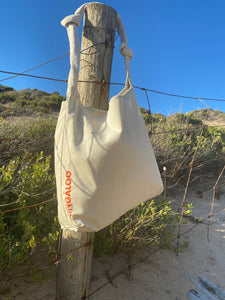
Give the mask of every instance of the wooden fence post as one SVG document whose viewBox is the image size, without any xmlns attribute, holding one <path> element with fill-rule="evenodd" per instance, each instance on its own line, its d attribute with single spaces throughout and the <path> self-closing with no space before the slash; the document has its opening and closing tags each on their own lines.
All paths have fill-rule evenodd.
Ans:
<svg viewBox="0 0 225 300">
<path fill-rule="evenodd" d="M 107 110 L 108 106 L 109 85 L 103 82 L 110 82 L 112 61 L 113 53 L 117 15 L 116 11 L 112 8 L 103 4 L 97 3 L 93 3 L 87 6 L 84 16 L 84 23 L 82 37 L 79 82 L 78 88 L 80 94 L 81 102 L 86 106 Z M 61 256 L 59 263 L 57 285 L 57 300 L 78 300 L 85 299 L 88 294 L 91 274 L 91 264 L 93 247 L 94 233 L 78 232 L 63 229 L 60 252 Z M 99 82 L 99 84 L 87 82 L 92 81 Z M 66 255 L 62 254 L 69 253 Z M 73 250 L 78 248 L 78 250 Z"/>
</svg>

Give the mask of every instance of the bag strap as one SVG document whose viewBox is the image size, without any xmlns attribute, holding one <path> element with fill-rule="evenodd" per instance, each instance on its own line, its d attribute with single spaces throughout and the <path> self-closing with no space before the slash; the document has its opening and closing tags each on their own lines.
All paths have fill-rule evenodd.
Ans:
<svg viewBox="0 0 225 300">
<path fill-rule="evenodd" d="M 78 74 L 80 58 L 80 46 L 79 37 L 78 33 L 77 28 L 80 24 L 83 15 L 87 6 L 94 2 L 89 2 L 91 3 L 86 3 L 81 6 L 76 10 L 74 14 L 66 17 L 60 22 L 67 30 L 70 47 L 70 64 L 71 68 L 70 69 L 68 81 L 67 96 L 67 100 L 70 101 L 71 97 L 76 97 L 76 100 L 80 98 L 78 90 Z M 116 24 L 117 30 L 121 40 L 120 53 L 124 56 L 126 72 L 126 87 L 132 86 L 130 72 L 130 61 L 133 56 L 133 52 L 128 46 L 128 42 L 126 32 L 120 16 L 117 13 L 117 20 Z"/>
<path fill-rule="evenodd" d="M 117 30 L 121 40 L 120 49 L 119 47 L 120 52 L 124 57 L 126 72 L 126 86 L 132 86 L 131 80 L 130 67 L 130 61 L 133 57 L 133 52 L 131 48 L 129 48 L 128 43 L 126 32 L 122 21 L 121 18 L 117 12 L 117 25 L 116 23 Z"/>
</svg>

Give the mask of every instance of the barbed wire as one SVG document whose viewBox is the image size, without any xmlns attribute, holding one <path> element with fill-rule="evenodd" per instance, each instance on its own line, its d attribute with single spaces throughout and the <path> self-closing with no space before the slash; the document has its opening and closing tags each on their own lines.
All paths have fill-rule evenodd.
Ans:
<svg viewBox="0 0 225 300">
<path fill-rule="evenodd" d="M 197 128 L 184 128 L 171 130 L 158 132 L 152 132 L 152 135 L 166 134 L 169 133 L 181 132 L 185 132 L 190 131 L 190 132 L 194 131 L 198 131 L 199 129 L 199 127 L 195 127 Z"/>
<path fill-rule="evenodd" d="M 160 132 L 152 132 L 152 128 L 153 124 L 152 119 L 150 103 L 148 95 L 148 92 L 150 92 L 172 97 L 182 98 L 186 99 L 199 100 L 210 109 L 212 108 L 206 103 L 202 100 L 209 101 L 216 101 L 225 102 L 225 99 L 208 98 L 202 97 L 187 96 L 169 93 L 155 90 L 134 85 L 133 87 L 140 90 L 144 91 L 146 96 L 149 107 L 151 122 L 151 129 L 149 133 L 153 135 L 165 134 L 173 132 L 178 132 L 197 131 L 199 128 L 186 128 L 171 130 Z M 83 299 L 88 299 L 100 290 L 109 284 L 113 284 L 113 280 L 115 279 L 125 272 L 130 270 L 140 263 L 144 261 L 156 253 L 159 249 L 155 248 L 153 251 L 142 258 L 138 260 L 132 264 L 129 264 L 121 268 L 121 269 L 111 276 L 107 273 L 108 281 L 93 291 L 86 297 Z M 64 55 L 46 62 L 38 66 L 31 68 L 20 73 L 4 71 L 0 71 L 0 72 L 13 75 L 7 78 L 1 79 L 0 82 L 6 80 L 14 78 L 18 76 L 24 76 L 36 78 L 61 82 L 67 82 L 67 80 L 58 79 L 54 78 L 39 76 L 29 74 L 25 74 L 25 73 L 38 68 L 49 63 L 68 55 L 70 54 L 64 54 Z M 56 298 L 57 300 L 58 280 L 58 275 L 59 265 L 61 258 L 79 250 L 90 245 L 90 243 L 85 243 L 71 250 L 64 253 L 60 253 L 61 242 L 62 236 L 62 230 L 60 230 L 58 244 L 57 255 L 54 263 L 48 267 L 52 267 L 56 266 Z M 180 229 L 182 224 L 184 202 L 186 197 L 187 189 L 189 185 L 190 179 L 191 174 L 195 156 L 197 149 L 194 154 L 193 159 L 189 167 L 190 169 L 189 175 L 185 191 L 183 200 L 181 206 L 182 208 L 179 231 L 176 237 L 170 241 L 178 240 L 178 244 L 181 237 L 203 223 L 204 221 L 199 222 L 187 230 L 182 233 Z M 222 175 L 225 168 L 224 167 L 214 186 L 210 191 L 214 191 L 212 203 L 211 210 L 208 216 L 202 220 L 209 220 L 213 216 L 217 214 L 221 211 L 225 209 L 225 206 L 219 209 L 213 213 L 213 208 L 215 197 L 215 191 L 218 184 L 219 180 Z M 16 138 L 0 138 L 0 141 L 15 141 L 38 140 L 53 139 L 54 136 L 38 137 Z M 23 209 L 35 207 L 45 204 L 52 201 L 56 199 L 56 197 L 45 201 L 30 205 L 7 210 L 0 212 L 0 214 L 16 211 Z M 92 81 L 78 81 L 81 83 L 94 83 L 102 86 L 103 82 Z M 120 83 L 109 83 L 105 82 L 103 84 L 114 85 L 123 86 L 126 84 Z M 95 53 L 83 53 L 96 45 L 94 45 L 81 51 L 83 54 L 90 55 Z M 8 204 L 11 205 L 18 203 L 18 201 Z M 223 125 L 219 127 L 225 126 Z"/>
<path fill-rule="evenodd" d="M 39 140 L 54 139 L 54 136 L 47 136 L 45 137 L 32 137 L 16 138 L 0 138 L 0 141 L 22 141 Z M 199 129 L 195 128 L 197 129 L 186 128 L 184 129 L 177 129 L 169 131 L 159 132 L 152 132 L 152 135 L 165 134 L 173 132 L 180 132 L 195 131 Z"/>
<path fill-rule="evenodd" d="M 54 197 L 48 200 L 44 200 L 46 201 L 41 202 L 26 206 L 18 207 L 16 208 L 3 211 L 0 211 L 0 214 L 9 213 L 7 212 L 12 212 L 24 209 L 36 207 L 41 205 L 45 204 L 54 200 L 56 200 L 56 197 Z"/>
<path fill-rule="evenodd" d="M 40 193 L 34 194 L 30 194 L 26 192 L 22 192 L 21 195 L 23 195 L 27 196 L 31 198 L 31 197 L 35 197 L 47 194 L 48 193 L 51 191 L 54 191 L 55 189 L 55 187 L 51 188 L 47 190 Z M 22 200 L 18 199 L 10 203 L 6 203 L 0 204 L 0 208 L 3 207 L 7 207 L 18 203 Z M 0 195 L 1 197 L 2 193 L 3 195 L 5 191 L 3 189 L 3 194 L 1 190 Z M 40 206 L 42 204 L 41 202 Z"/>
<path fill-rule="evenodd" d="M 35 269 L 36 270 L 37 270 L 41 267 L 46 266 L 46 268 L 50 268 L 49 269 L 55 266 L 55 261 L 49 266 L 50 265 L 45 263 L 47 262 L 38 263 L 40 264 L 34 265 L 33 264 L 30 266 L 25 266 L 26 270 L 22 272 L 21 271 L 17 273 L 10 273 L 10 275 L 6 277 L 1 276 L 0 283 L 5 282 L 7 282 L 11 280 L 12 279 L 13 279 L 18 276 L 19 277 L 20 277 L 27 274 L 31 271 Z"/>
<path fill-rule="evenodd" d="M 62 82 L 67 82 L 67 80 L 58 79 L 47 77 L 40 76 L 28 74 L 19 73 L 15 72 L 4 71 L 0 70 L 0 73 L 4 73 L 9 74 L 20 76 L 32 77 L 34 78 L 43 79 Z"/>
<path fill-rule="evenodd" d="M 127 271 L 129 271 L 129 272 L 136 266 L 140 263 L 146 260 L 160 250 L 158 248 L 154 248 L 153 251 L 152 251 L 142 258 L 138 260 L 132 264 L 127 264 L 124 266 L 118 271 L 111 276 L 110 277 L 108 273 L 108 281 L 103 284 L 102 285 L 91 292 L 83 299 L 87 299 L 89 298 L 98 292 L 106 286 L 113 283 L 113 279 L 114 280 L 122 274 Z M 60 231 L 59 238 L 57 255 L 56 260 L 49 266 L 48 264 L 45 268 L 49 269 L 57 265 L 57 269 L 56 274 L 58 273 L 59 264 L 62 257 L 66 256 L 71 253 L 77 251 L 82 248 L 85 247 L 89 246 L 89 243 L 85 243 L 69 251 L 60 254 L 60 248 L 62 235 L 62 231 Z M 203 219 L 198 223 L 194 225 L 190 228 L 179 234 L 181 238 L 183 236 L 197 227 L 203 224 L 206 220 L 211 218 L 211 217 L 216 215 L 225 209 L 225 205 Z M 34 268 L 33 266 L 29 269 L 22 273 L 18 273 L 18 275 L 23 275 L 27 274 L 30 270 Z M 4 280 L 9 280 L 14 277 L 16 276 L 16 274 L 12 274 L 9 278 L 4 278 L 1 282 Z M 46 263 L 42 263 L 34 267 L 36 269 L 44 265 Z M 174 241 L 178 238 L 174 237 L 170 242 Z M 57 284 L 59 283 L 56 283 L 56 296 L 57 294 Z M 210 189 L 208 192 L 212 191 L 212 189 Z M 218 184 L 218 179 L 217 182 Z"/>
<path fill-rule="evenodd" d="M 0 138 L 0 141 L 22 141 L 39 140 L 54 139 L 54 136 L 47 136 L 45 137 L 32 137 L 16 138 Z M 152 135 L 165 134 L 175 132 L 184 132 L 191 131 L 189 132 L 196 131 L 197 131 L 199 127 L 195 128 L 190 128 L 176 129 L 167 131 L 157 132 L 152 132 L 151 136 Z"/>
<path fill-rule="evenodd" d="M 90 293 L 85 299 L 89 298 L 106 286 L 113 283 L 113 280 L 122 274 L 126 271 L 130 270 L 140 263 L 144 261 L 158 251 L 158 249 L 154 249 L 153 251 L 144 257 L 132 264 L 124 266 L 123 268 L 110 277 L 108 273 L 108 281 L 98 288 Z M 60 254 L 60 246 L 62 237 L 60 232 L 58 251 L 57 256 L 55 262 L 50 266 L 52 267 L 57 266 L 57 271 L 58 269 L 61 258 L 84 247 L 87 247 L 89 244 L 86 243 L 69 251 L 65 253 Z M 136 86 L 133 87 L 145 91 L 151 114 L 150 102 L 149 101 L 147 92 L 152 92 L 159 93 L 164 95 L 183 98 L 200 100 L 199 97 L 195 97 L 178 95 L 166 93 Z M 30 140 L 36 140 L 53 139 L 55 136 L 50 136 L 46 137 L 38 137 L 16 138 L 0 138 L 0 141 L 12 141 L 19 140 L 23 141 Z M 54 200 L 57 198 L 54 198 L 35 204 L 8 210 L 0 212 L 0 214 L 16 211 L 22 209 L 30 208 L 39 206 Z M 154 132 L 153 135 L 161 134 L 165 134 L 173 132 L 180 132 L 195 131 L 199 128 L 182 128 L 178 129 L 160 132 Z M 201 221 L 193 226 L 187 230 L 183 232 L 180 231 L 178 235 L 170 241 L 178 240 L 184 235 L 203 223 L 205 221 Z M 59 81 L 67 82 L 67 80 L 60 80 L 52 78 L 42 77 L 33 75 L 29 75 L 20 73 L 13 73 L 17 76 L 21 75 L 23 76 L 27 76 L 44 79 Z M 213 213 L 212 209 L 210 214 L 202 220 L 209 220 L 213 216 L 217 215 L 221 211 L 225 209 L 225 207 L 220 208 L 220 209 Z M 225 101 L 224 99 L 219 99 L 201 98 L 201 99 L 213 101 Z M 90 83 L 103 84 L 99 82 L 85 81 L 79 81 L 82 82 L 88 82 Z M 110 83 L 113 85 L 125 85 L 120 83 Z M 58 282 L 56 278 L 56 291 Z M 212 189 L 215 193 L 215 187 Z M 108 82 L 104 84 L 109 84 Z M 191 174 L 191 170 L 190 172 L 189 176 Z M 14 204 L 18 202 L 12 203 Z M 57 298 L 57 291 L 56 296 Z M 5 71 L 0 71 L 1 72 Z"/>
<path fill-rule="evenodd" d="M 83 31 L 85 28 L 89 28 L 94 29 L 106 31 L 111 31 L 115 32 L 116 30 L 116 28 L 107 28 L 109 27 L 106 28 L 98 26 L 88 25 L 84 25 L 82 28 Z"/>
<path fill-rule="evenodd" d="M 114 280 L 125 272 L 129 271 L 129 272 L 135 267 L 142 262 L 146 260 L 160 250 L 158 248 L 154 248 L 152 251 L 142 258 L 138 260 L 132 264 L 128 264 L 124 265 L 121 269 L 112 275 L 110 277 L 109 272 L 107 276 L 107 281 L 99 287 L 97 288 L 93 291 L 89 293 L 90 294 L 83 299 L 88 299 L 106 286 L 110 284 L 113 284 L 113 280 Z M 85 247 L 89 246 L 89 243 L 85 243 L 69 251 L 60 254 L 60 247 L 62 235 L 60 230 L 58 248 L 56 260 L 49 266 L 49 265 L 45 267 L 45 268 L 49 269 L 56 266 L 56 278 L 58 278 L 58 274 L 59 264 L 61 260 L 61 258 L 82 248 Z M 183 236 L 197 227 L 201 225 L 207 220 L 216 215 L 220 212 L 225 209 L 225 206 L 220 208 L 213 213 L 210 214 L 206 217 L 200 222 L 194 225 L 190 228 L 180 233 L 180 237 L 182 237 Z M 218 178 L 214 187 L 214 190 L 221 177 L 225 167 L 224 167 Z M 51 201 L 54 199 L 51 199 L 34 205 L 40 205 L 47 202 L 47 201 Z M 56 280 L 56 298 L 54 299 L 57 299 L 57 292 L 58 280 Z M 24 271 L 24 274 L 27 274 L 30 270 L 31 269 Z M 15 276 L 15 274 L 14 274 L 7 279 L 9 280 Z M 176 237 L 172 239 L 171 238 L 171 242 L 177 239 L 177 237 Z M 22 207 L 24 208 L 33 207 L 33 204 L 32 206 Z M 36 267 L 36 268 L 44 265 L 46 264 L 42 264 Z M 208 192 L 212 191 L 212 189 L 211 188 Z M 17 274 L 21 274 L 21 272 Z"/>
<path fill-rule="evenodd" d="M 220 208 L 213 213 L 209 216 L 207 216 L 199 221 L 197 222 L 199 223 L 197 223 L 190 228 L 180 234 L 180 238 L 181 237 L 185 235 L 189 232 L 196 228 L 197 227 L 203 224 L 203 222 L 207 221 L 209 219 L 213 216 L 215 216 L 221 212 L 221 211 L 225 210 L 225 206 L 224 206 Z"/>
<path fill-rule="evenodd" d="M 172 133 L 179 132 L 191 132 L 198 131 L 201 126 L 198 126 L 195 128 L 188 127 L 184 128 L 176 129 L 164 131 L 156 132 L 158 131 L 149 131 L 151 132 L 151 136 L 156 135 Z M 33 141 L 39 140 L 54 139 L 54 136 L 47 136 L 45 137 L 33 137 L 15 138 L 0 138 L 0 141 L 30 141 L 35 140 Z M 211 127 L 211 126 L 203 124 L 205 125 L 203 126 L 207 126 Z M 225 127 L 225 125 L 223 126 L 220 127 Z M 149 125 L 148 123 L 147 125 Z M 217 125 L 216 127 L 218 127 Z"/>
<path fill-rule="evenodd" d="M 108 281 L 103 284 L 97 288 L 93 291 L 89 293 L 90 294 L 83 299 L 88 299 L 98 292 L 106 286 L 110 284 L 112 284 L 113 280 L 114 280 L 125 272 L 132 269 L 142 262 L 146 261 L 146 260 L 159 251 L 159 250 L 160 249 L 156 248 L 148 254 L 142 258 L 138 260 L 132 264 L 128 265 L 125 266 L 108 278 Z M 179 234 L 181 238 L 183 236 L 197 227 L 203 224 L 203 222 L 212 217 L 216 215 L 223 210 L 225 210 L 225 206 L 223 206 L 215 212 L 210 216 L 205 217 L 202 222 L 197 223 L 187 230 Z M 178 238 L 176 237 L 175 237 L 171 239 L 171 242 L 175 241 Z"/>
<path fill-rule="evenodd" d="M 0 138 L 0 141 L 23 141 L 38 140 L 52 139 L 55 137 L 53 136 L 48 136 L 44 137 L 32 137 L 16 138 Z"/>
<path fill-rule="evenodd" d="M 104 42 L 100 43 L 97 43 L 86 48 L 81 50 L 80 53 L 84 55 L 91 55 L 101 52 L 100 50 L 95 49 L 95 52 L 88 53 L 84 53 L 88 50 L 90 50 L 97 46 L 101 45 L 105 45 L 105 47 L 110 47 L 115 48 L 114 46 L 108 43 Z"/>
<path fill-rule="evenodd" d="M 133 88 L 138 89 L 145 91 L 145 90 L 154 93 L 161 94 L 167 96 L 180 98 L 197 100 L 202 99 L 200 100 L 213 101 L 225 102 L 225 99 L 213 98 L 202 97 L 188 96 L 177 94 L 169 93 L 161 91 L 155 90 L 148 88 L 133 85 Z M 54 78 L 48 77 L 39 76 L 35 75 L 12 72 L 8 71 L 0 70 L 0 73 L 13 74 L 11 75 L 24 76 L 31 77 L 41 79 L 56 81 L 61 82 L 68 82 L 68 80 Z M 102 82 L 85 80 L 78 80 L 78 82 L 82 83 L 92 83 L 101 85 L 103 84 Z M 108 83 L 110 82 L 104 82 L 104 84 L 111 85 L 125 86 L 125 84 L 123 83 L 118 83 L 114 82 Z"/>
<path fill-rule="evenodd" d="M 18 74 L 5 78 L 0 80 L 0 82 L 11 79 L 24 74 L 30 71 L 41 67 L 45 65 L 60 59 L 66 56 L 69 56 L 69 53 L 67 53 L 58 57 L 47 61 L 41 64 L 26 70 Z"/>
</svg>

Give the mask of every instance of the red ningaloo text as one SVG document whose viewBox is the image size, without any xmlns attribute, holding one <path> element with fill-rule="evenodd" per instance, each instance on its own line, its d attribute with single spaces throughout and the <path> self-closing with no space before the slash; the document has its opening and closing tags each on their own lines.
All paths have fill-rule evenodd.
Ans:
<svg viewBox="0 0 225 300">
<path fill-rule="evenodd" d="M 70 171 L 66 171 L 65 188 L 65 200 L 67 207 L 68 213 L 71 220 L 73 220 L 72 214 L 72 210 L 71 195 L 71 175 L 72 175 Z"/>
</svg>

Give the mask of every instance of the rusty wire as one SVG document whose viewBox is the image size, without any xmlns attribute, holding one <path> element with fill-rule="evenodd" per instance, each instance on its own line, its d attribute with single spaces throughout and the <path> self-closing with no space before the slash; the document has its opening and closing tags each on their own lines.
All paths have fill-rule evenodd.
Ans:
<svg viewBox="0 0 225 300">
<path fill-rule="evenodd" d="M 136 266 L 150 257 L 159 251 L 159 249 L 155 248 L 151 251 L 151 252 L 142 258 L 131 264 L 126 265 L 123 267 L 118 271 L 112 275 L 110 277 L 109 272 L 107 277 L 108 279 L 105 283 L 100 286 L 93 291 L 89 293 L 90 294 L 83 299 L 87 299 L 89 298 L 98 292 L 106 286 L 110 284 L 114 285 L 113 280 L 114 280 L 125 272 L 130 271 Z M 60 255 L 60 248 L 62 235 L 62 231 L 60 231 L 59 238 L 57 254 L 56 260 L 49 266 L 47 266 L 47 268 L 51 268 L 55 266 L 56 265 L 57 266 L 56 271 L 56 295 L 55 300 L 57 300 L 58 276 L 58 271 L 60 259 L 63 256 L 68 255 L 68 253 L 76 251 L 82 248 L 87 246 L 87 243 L 84 244 L 78 247 L 73 249 L 70 251 Z M 209 216 L 205 217 L 202 221 L 192 226 L 192 227 L 185 231 L 180 234 L 180 238 L 181 237 L 194 229 L 200 225 L 209 218 L 216 215 L 220 212 L 225 209 L 225 206 L 219 209 L 213 213 Z M 9 277 L 2 280 L 0 281 L 2 282 L 6 280 L 8 281 L 9 280 L 17 275 L 23 275 L 27 274 L 30 270 L 29 268 L 28 270 L 22 273 L 21 272 L 17 274 L 13 274 Z M 45 265 L 45 263 L 42 263 L 35 267 L 39 267 Z M 176 240 L 178 238 L 176 237 L 172 239 L 171 238 L 171 242 Z M 34 267 L 32 266 L 31 270 Z"/>
<path fill-rule="evenodd" d="M 103 43 L 98 43 L 90 46 L 84 49 L 82 49 L 80 53 L 84 55 L 93 55 L 97 53 L 101 52 L 101 50 L 94 49 L 97 51 L 90 53 L 84 53 L 88 50 L 90 50 L 95 47 L 99 45 L 105 45 L 105 48 L 112 47 L 110 48 L 115 48 L 114 46 L 109 44 L 110 43 L 105 42 Z"/>
<path fill-rule="evenodd" d="M 209 101 L 214 101 L 225 102 L 225 99 L 213 98 L 200 97 L 188 96 L 176 94 L 169 93 L 161 91 L 151 89 L 133 85 L 133 88 L 138 89 L 145 91 L 145 90 L 151 92 L 168 96 L 180 98 L 196 100 L 200 100 L 198 99 Z M 7 71 L 1 70 L 0 69 L 0 73 L 12 74 L 13 75 L 24 76 L 36 78 L 41 79 L 56 81 L 63 82 L 68 82 L 68 80 L 59 79 L 47 77 L 33 75 Z M 104 84 L 110 85 L 114 85 L 125 86 L 125 84 L 123 83 L 118 83 L 114 82 L 108 83 L 109 82 L 104 82 Z M 99 82 L 86 80 L 85 81 L 81 80 L 78 80 L 78 82 L 82 82 L 100 84 L 100 85 L 103 83 Z"/>
<path fill-rule="evenodd" d="M 151 257 L 154 254 L 160 250 L 156 248 L 148 254 L 142 258 L 133 263 L 134 264 L 127 265 L 122 268 L 117 272 L 110 277 L 109 277 L 107 281 L 99 287 L 97 288 L 93 291 L 89 293 L 89 295 L 84 299 L 88 299 L 99 291 L 106 286 L 110 284 L 112 284 L 113 280 L 115 279 L 125 272 L 130 270 L 132 269 L 140 263 Z M 225 209 L 225 206 L 223 206 L 215 212 L 210 216 L 203 219 L 204 220 L 196 224 L 187 230 L 181 233 L 180 232 L 180 237 L 181 237 L 200 225 L 202 225 L 204 221 L 205 221 L 209 218 L 216 215 L 220 212 Z M 178 237 L 173 237 L 175 238 L 171 239 L 171 242 L 175 241 L 177 238 Z"/>
<path fill-rule="evenodd" d="M 115 27 L 114 29 L 112 28 L 106 28 L 98 26 L 86 25 L 85 24 L 82 28 L 83 31 L 85 27 L 86 28 L 92 28 L 93 30 L 93 28 L 98 30 L 109 31 L 116 31 Z"/>
<path fill-rule="evenodd" d="M 33 137 L 15 138 L 0 138 L 0 141 L 22 141 L 39 140 L 54 139 L 54 136 L 47 136 L 45 137 Z M 171 133 L 176 132 L 198 131 L 200 126 L 199 127 L 193 128 L 184 128 L 171 130 L 167 131 L 157 132 L 152 132 L 151 136 L 152 135 L 155 135 Z"/>
<path fill-rule="evenodd" d="M 113 281 L 118 277 L 125 272 L 129 271 L 142 262 L 149 258 L 154 254 L 160 250 L 156 248 L 154 248 L 151 252 L 142 258 L 138 260 L 132 264 L 127 264 L 121 268 L 121 269 L 112 275 L 110 276 L 108 272 L 107 273 L 106 278 L 107 276 L 107 281 L 93 291 L 89 293 L 90 294 L 83 299 L 88 299 L 95 294 L 105 287 L 110 284 L 115 285 Z M 197 227 L 203 224 L 206 220 L 211 218 L 211 217 L 216 215 L 220 212 L 225 209 L 225 206 L 219 209 L 213 213 L 206 217 L 204 219 L 187 230 L 179 234 L 179 238 L 180 238 Z M 218 185 L 219 180 L 221 177 L 225 167 L 224 167 L 218 178 L 216 182 Z M 172 242 L 178 239 L 178 237 L 174 237 L 171 241 Z M 74 249 L 77 250 L 81 248 L 81 247 Z M 191 170 L 191 165 L 190 168 Z M 209 190 L 210 191 L 213 189 Z M 185 195 L 186 197 L 186 192 Z"/>
<path fill-rule="evenodd" d="M 58 57 L 47 61 L 39 65 L 26 70 L 18 74 L 5 78 L 0 80 L 0 82 L 11 79 L 24 74 L 30 71 L 41 67 L 52 62 L 62 58 L 66 56 L 69 56 L 69 53 L 67 53 Z"/>
<path fill-rule="evenodd" d="M 114 284 L 113 281 L 114 280 L 118 277 L 125 272 L 129 271 L 142 262 L 149 258 L 159 250 L 155 248 L 155 249 L 145 256 L 132 264 L 126 265 L 123 267 L 118 271 L 112 275 L 110 277 L 109 272 L 107 277 L 108 279 L 106 282 L 96 289 L 90 293 L 89 294 L 85 299 L 89 298 L 106 286 L 110 284 Z M 59 238 L 58 248 L 57 255 L 56 259 L 52 265 L 45 267 L 47 268 L 51 268 L 55 266 L 56 266 L 56 274 L 58 274 L 58 270 L 59 266 L 60 260 L 62 257 L 67 255 L 82 248 L 87 246 L 87 243 L 84 244 L 65 253 L 60 254 L 61 235 L 60 231 Z M 179 238 L 191 231 L 195 228 L 202 224 L 203 224 L 203 222 L 219 213 L 221 211 L 225 209 L 225 206 L 219 209 L 205 218 L 200 222 L 196 224 L 187 230 L 181 233 L 180 232 Z M 217 185 L 221 177 L 225 167 L 224 167 L 217 180 L 215 185 Z M 56 298 L 54 299 L 58 299 L 57 298 L 58 275 L 56 277 Z M 177 237 L 176 237 L 171 240 L 171 242 L 177 239 Z M 14 274 L 7 279 L 10 279 L 16 274 Z M 24 274 L 25 274 L 30 271 L 28 269 Z M 44 203 L 39 203 L 35 205 L 40 205 Z M 46 264 L 42 264 L 37 267 L 39 267 Z M 23 273 L 20 273 L 20 275 L 23 274 Z M 26 208 L 28 207 L 24 207 L 22 208 Z M 212 191 L 212 188 L 211 190 L 208 191 Z"/>
<path fill-rule="evenodd" d="M 52 139 L 55 137 L 53 136 L 47 136 L 45 137 L 32 137 L 16 138 L 0 138 L 0 141 L 24 141 L 35 140 L 39 140 Z"/>
<path fill-rule="evenodd" d="M 151 256 L 159 250 L 155 248 L 151 253 L 140 259 L 134 263 L 128 266 L 123 267 L 122 269 L 110 277 L 108 273 L 108 281 L 98 288 L 89 294 L 86 299 L 92 296 L 107 285 L 114 282 L 113 280 L 129 269 L 129 270 L 135 267 L 137 264 L 142 262 Z M 151 111 L 150 104 L 147 92 L 151 92 L 179 98 L 193 99 L 202 101 L 206 105 L 208 105 L 201 100 L 214 101 L 225 101 L 224 99 L 201 98 L 197 97 L 178 95 L 163 92 L 137 86 L 133 86 L 134 88 L 143 90 L 146 95 L 150 110 L 151 115 Z M 219 209 L 213 213 L 213 200 L 212 203 L 212 208 L 209 214 L 203 221 L 196 224 L 187 230 L 181 233 L 180 230 L 176 238 L 172 239 L 171 241 L 175 240 L 179 240 L 182 236 L 191 231 L 198 226 L 208 219 L 217 214 L 221 211 L 225 209 L 225 206 Z M 60 247 L 62 235 L 60 231 L 58 248 L 57 255 L 56 259 L 53 265 L 57 265 L 56 277 L 58 279 L 58 271 L 60 259 L 65 256 L 72 252 L 76 251 L 82 248 L 87 246 L 87 243 L 71 250 L 64 254 L 60 254 Z M 40 66 L 38 66 L 31 69 L 25 71 L 21 73 L 10 72 L 4 71 L 0 71 L 2 73 L 6 73 L 16 75 L 11 77 L 3 79 L 1 81 L 12 78 L 18 76 L 26 76 L 43 79 L 65 82 L 68 80 L 64 80 L 52 78 L 38 76 L 25 74 L 24 73 L 29 71 Z M 18 210 L 28 208 L 39 206 L 51 201 L 55 200 L 57 198 L 53 198 L 42 202 L 27 206 L 8 210 L 0 212 L 1 214 Z M 9 138 L 5 139 L 1 138 L 0 141 L 7 140 L 11 140 L 9 141 L 18 140 L 28 140 L 51 139 L 55 136 L 51 136 L 47 137 L 17 138 Z M 198 129 L 189 128 L 184 129 L 180 129 L 162 132 L 155 132 L 152 134 L 165 134 L 171 132 L 194 131 Z M 225 165 L 214 187 L 213 188 L 213 192 L 215 192 L 216 187 L 223 172 L 225 168 Z M 92 81 L 78 81 L 81 82 L 101 84 L 103 83 Z M 190 167 L 189 179 L 192 170 L 192 166 L 194 161 L 194 156 L 192 161 Z M 187 184 L 185 191 L 184 198 L 182 204 L 184 204 L 184 200 L 186 196 L 186 190 L 189 184 L 190 179 Z M 120 83 L 106 83 L 104 84 L 119 85 L 125 85 Z M 62 56 L 51 61 L 53 61 L 67 55 L 67 54 Z M 56 279 L 56 291 L 57 289 L 58 280 Z M 57 292 L 56 293 L 56 300 L 57 298 Z M 41 65 L 49 63 L 47 62 Z M 88 48 L 83 50 L 88 50 Z M 182 205 L 183 210 L 184 205 Z"/>
<path fill-rule="evenodd" d="M 56 200 L 56 197 L 53 197 L 53 198 L 46 200 L 42 202 L 36 203 L 31 205 L 18 207 L 16 208 L 3 211 L 0 211 L 0 214 L 8 213 L 10 212 L 17 211 L 23 209 L 37 207 L 41 205 L 45 204 L 54 200 Z"/>
</svg>

